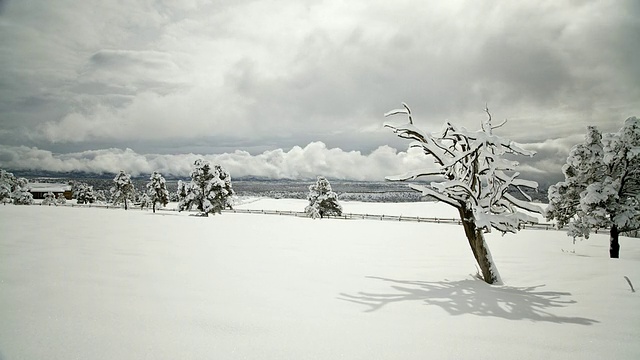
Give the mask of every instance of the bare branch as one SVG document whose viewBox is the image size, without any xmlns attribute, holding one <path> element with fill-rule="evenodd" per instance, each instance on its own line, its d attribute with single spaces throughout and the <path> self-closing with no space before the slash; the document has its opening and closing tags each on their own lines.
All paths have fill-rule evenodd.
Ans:
<svg viewBox="0 0 640 360">
<path fill-rule="evenodd" d="M 484 123 L 481 124 L 483 132 L 491 133 L 492 127 L 491 128 L 492 117 L 491 113 L 490 113 L 487 105 L 485 102 L 485 108 L 484 110 L 487 115 L 488 115 L 488 119 L 486 122 L 488 126 L 489 129 L 485 129 L 485 127 Z"/>
<path fill-rule="evenodd" d="M 508 120 L 506 118 L 503 122 L 498 125 L 494 126 L 492 126 L 492 129 L 496 129 L 501 127 L 505 125 L 506 124 Z"/>
<path fill-rule="evenodd" d="M 392 116 L 394 115 L 403 114 L 408 116 L 409 124 L 413 125 L 413 121 L 410 108 L 407 104 L 403 102 L 402 104 L 404 108 L 405 109 L 395 109 L 388 112 L 383 115 L 386 117 Z"/>
<path fill-rule="evenodd" d="M 394 109 L 384 114 L 384 117 L 387 117 L 399 114 L 407 114 L 406 110 L 404 109 Z"/>
<path fill-rule="evenodd" d="M 406 110 L 408 115 L 409 123 L 412 124 L 413 124 L 413 122 L 410 108 L 409 107 L 406 103 L 402 102 L 402 104 Z"/>
</svg>

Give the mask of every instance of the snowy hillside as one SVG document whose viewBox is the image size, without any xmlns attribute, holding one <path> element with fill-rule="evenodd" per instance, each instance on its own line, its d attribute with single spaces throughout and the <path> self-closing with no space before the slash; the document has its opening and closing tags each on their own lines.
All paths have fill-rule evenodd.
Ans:
<svg viewBox="0 0 640 360">
<path fill-rule="evenodd" d="M 640 289 L 640 240 L 621 237 L 621 259 L 608 259 L 608 236 L 600 234 L 574 245 L 562 231 L 525 230 L 516 235 L 489 234 L 487 240 L 506 285 L 492 286 L 474 278 L 476 267 L 461 226 L 452 225 L 366 220 L 308 219 L 299 217 L 230 213 L 203 218 L 183 213 L 112 209 L 0 205 L 0 359 L 468 359 L 640 359 L 640 293 L 632 293 L 625 275 Z M 343 202 L 344 212 L 433 217 L 456 217 L 455 211 L 434 203 L 387 204 Z M 238 208 L 303 211 L 305 201 L 265 199 L 245 202 Z"/>
</svg>

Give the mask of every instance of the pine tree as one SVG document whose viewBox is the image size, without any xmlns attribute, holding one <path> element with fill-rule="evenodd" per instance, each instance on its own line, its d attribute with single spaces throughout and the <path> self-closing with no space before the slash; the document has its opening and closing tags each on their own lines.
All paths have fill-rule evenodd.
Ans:
<svg viewBox="0 0 640 360">
<path fill-rule="evenodd" d="M 34 203 L 33 199 L 33 195 L 29 192 L 28 185 L 28 180 L 24 178 L 18 178 L 16 182 L 15 190 L 13 192 L 11 196 L 15 205 L 30 205 Z"/>
<path fill-rule="evenodd" d="M 434 163 L 432 167 L 387 178 L 388 180 L 401 181 L 411 180 L 421 177 L 437 177 L 442 182 L 431 182 L 430 186 L 411 184 L 411 188 L 422 192 L 423 196 L 428 196 L 445 203 L 457 209 L 473 254 L 481 270 L 485 282 L 492 284 L 501 282 L 496 266 L 484 238 L 484 233 L 490 232 L 492 228 L 504 233 L 509 232 L 516 233 L 526 222 L 537 222 L 536 218 L 517 211 L 518 208 L 541 214 L 542 209 L 530 203 L 531 199 L 521 188 L 537 188 L 537 183 L 517 178 L 520 173 L 514 172 L 517 162 L 507 160 L 502 157 L 506 154 L 534 156 L 534 153 L 521 148 L 516 144 L 493 134 L 494 129 L 501 127 L 504 123 L 494 126 L 490 112 L 485 108 L 488 119 L 482 123 L 481 130 L 474 132 L 447 123 L 440 134 L 426 133 L 414 126 L 411 111 L 405 103 L 404 108 L 388 112 L 385 116 L 403 114 L 408 117 L 408 123 L 400 124 L 385 124 L 401 138 L 414 140 L 410 146 L 422 149 L 424 154 L 433 158 Z M 510 188 L 518 192 L 526 201 L 518 199 L 509 193 Z"/>
<path fill-rule="evenodd" d="M 128 200 L 132 200 L 135 195 L 135 190 L 133 185 L 131 181 L 130 175 L 124 172 L 125 171 L 121 171 L 114 179 L 115 186 L 111 189 L 112 195 L 112 201 L 114 205 L 124 203 L 125 210 L 129 209 L 128 208 Z"/>
<path fill-rule="evenodd" d="M 76 198 L 77 204 L 90 204 L 95 202 L 96 198 L 94 194 L 93 186 L 91 186 L 85 183 L 79 182 L 74 184 L 74 194 Z"/>
<path fill-rule="evenodd" d="M 206 216 L 210 213 L 219 213 L 223 210 L 231 207 L 231 199 L 234 194 L 231 183 L 231 177 L 227 171 L 223 169 L 220 165 L 216 165 L 212 168 L 209 162 L 202 159 L 199 159 L 194 162 L 194 169 L 191 174 L 192 179 L 190 183 L 179 182 L 178 187 L 178 193 L 180 200 L 178 204 L 178 211 L 189 210 L 194 206 L 199 210 L 201 215 Z"/>
<path fill-rule="evenodd" d="M 617 133 L 603 135 L 596 127 L 588 127 L 584 142 L 573 147 L 562 170 L 566 180 L 550 187 L 548 193 L 549 203 L 546 213 L 547 220 L 556 220 L 559 228 L 568 224 L 568 236 L 589 238 L 591 229 L 610 228 L 610 258 L 618 258 L 620 249 L 619 233 L 640 230 L 640 120 L 632 116 L 626 120 L 623 126 Z"/>
<path fill-rule="evenodd" d="M 307 197 L 309 204 L 305 209 L 305 211 L 310 217 L 315 218 L 327 216 L 342 216 L 342 208 L 337 199 L 337 194 L 333 192 L 329 182 L 324 176 L 318 176 L 316 183 L 309 186 L 309 193 Z"/>
<path fill-rule="evenodd" d="M 17 180 L 13 174 L 4 170 L 0 169 L 0 201 L 4 204 L 12 202 L 12 195 L 16 188 L 17 184 Z"/>
<path fill-rule="evenodd" d="M 169 193 L 166 187 L 166 182 L 163 176 L 159 173 L 154 171 L 150 177 L 150 181 L 146 184 L 147 190 L 146 196 L 148 200 L 152 205 L 153 210 L 154 214 L 156 210 L 156 204 L 160 204 L 162 206 L 166 206 L 169 201 Z"/>
</svg>

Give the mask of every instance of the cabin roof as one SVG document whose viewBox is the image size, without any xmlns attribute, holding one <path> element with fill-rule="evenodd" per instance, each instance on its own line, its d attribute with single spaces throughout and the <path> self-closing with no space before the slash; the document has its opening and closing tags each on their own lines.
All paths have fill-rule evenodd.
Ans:
<svg viewBox="0 0 640 360">
<path fill-rule="evenodd" d="M 29 183 L 28 188 L 30 192 L 60 192 L 71 191 L 71 186 L 66 184 L 50 183 Z"/>
</svg>

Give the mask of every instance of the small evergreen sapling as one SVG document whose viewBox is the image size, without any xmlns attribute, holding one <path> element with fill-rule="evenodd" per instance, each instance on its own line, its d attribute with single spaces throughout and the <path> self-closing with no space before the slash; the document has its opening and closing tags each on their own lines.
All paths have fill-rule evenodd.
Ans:
<svg viewBox="0 0 640 360">
<path fill-rule="evenodd" d="M 106 192 L 105 190 L 96 190 L 93 192 L 95 196 L 95 202 L 99 203 L 104 204 L 108 202 Z"/>
<path fill-rule="evenodd" d="M 47 192 L 44 196 L 44 198 L 41 204 L 46 206 L 49 205 L 57 205 L 55 195 L 51 192 Z"/>
<path fill-rule="evenodd" d="M 309 192 L 308 196 L 309 204 L 305 209 L 305 211 L 310 217 L 315 218 L 327 216 L 342 216 L 342 208 L 337 199 L 337 194 L 333 192 L 329 182 L 324 176 L 318 176 L 316 183 L 309 186 Z"/>
<path fill-rule="evenodd" d="M 65 194 L 59 193 L 55 201 L 55 204 L 58 205 L 62 205 L 66 204 L 66 199 L 64 195 Z"/>
<path fill-rule="evenodd" d="M 147 209 L 152 206 L 152 203 L 148 193 L 144 192 L 140 198 L 139 200 L 138 198 L 139 205 L 141 210 Z M 154 209 L 154 214 L 155 212 L 155 207 Z"/>
</svg>

